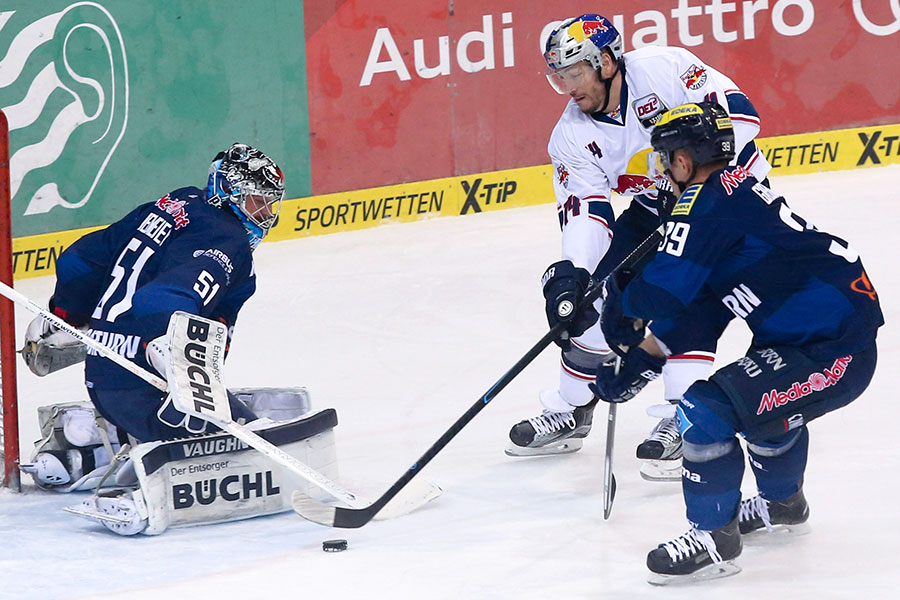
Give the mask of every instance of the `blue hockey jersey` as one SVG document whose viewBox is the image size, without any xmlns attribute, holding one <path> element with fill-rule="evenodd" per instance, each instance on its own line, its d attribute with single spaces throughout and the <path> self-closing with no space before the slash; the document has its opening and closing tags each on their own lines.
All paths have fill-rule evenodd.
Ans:
<svg viewBox="0 0 900 600">
<path fill-rule="evenodd" d="M 883 318 L 876 293 L 855 250 L 842 239 L 818 230 L 789 209 L 787 202 L 739 166 L 713 172 L 704 184 L 690 185 L 673 208 L 665 236 L 653 261 L 624 289 L 623 302 L 626 315 L 648 319 L 677 319 L 691 305 L 717 298 L 732 314 L 745 320 L 752 331 L 754 346 L 780 345 L 803 346 L 809 354 L 825 357 L 860 351 L 872 343 Z"/>
<path fill-rule="evenodd" d="M 81 238 L 61 254 L 57 262 L 57 284 L 52 301 L 56 311 L 74 324 L 88 324 L 90 336 L 155 374 L 146 361 L 145 350 L 149 341 L 165 333 L 171 313 L 180 310 L 224 322 L 231 329 L 243 304 L 256 291 L 252 257 L 245 228 L 234 215 L 206 203 L 204 191 L 193 187 L 177 189 L 157 201 L 139 206 L 118 222 Z M 89 349 L 85 368 L 86 386 L 100 389 L 127 389 L 148 385 L 142 380 Z"/>
</svg>

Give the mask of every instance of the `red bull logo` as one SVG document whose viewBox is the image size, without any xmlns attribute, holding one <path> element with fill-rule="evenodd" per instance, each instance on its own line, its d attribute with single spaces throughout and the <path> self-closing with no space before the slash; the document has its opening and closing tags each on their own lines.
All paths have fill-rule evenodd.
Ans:
<svg viewBox="0 0 900 600">
<path fill-rule="evenodd" d="M 691 67 L 679 77 L 684 83 L 686 88 L 693 90 L 696 90 L 700 88 L 706 83 L 707 77 L 707 72 L 705 68 L 698 67 L 697 65 L 691 65 Z"/>
<path fill-rule="evenodd" d="M 618 177 L 617 185 L 614 189 L 615 192 L 625 195 L 632 195 L 639 194 L 653 187 L 654 183 L 651 179 L 642 175 L 625 174 Z"/>
<path fill-rule="evenodd" d="M 568 27 L 568 34 L 577 41 L 581 42 L 589 38 L 598 32 L 605 32 L 609 30 L 609 27 L 601 21 L 577 21 Z"/>
</svg>

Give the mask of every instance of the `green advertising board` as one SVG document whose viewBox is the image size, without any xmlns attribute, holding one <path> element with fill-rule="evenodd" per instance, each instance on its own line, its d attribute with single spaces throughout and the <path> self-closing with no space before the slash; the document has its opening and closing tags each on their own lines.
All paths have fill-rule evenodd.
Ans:
<svg viewBox="0 0 900 600">
<path fill-rule="evenodd" d="M 70 0 L 4 0 L 0 6 L 0 105 L 10 121 L 10 171 L 14 238 L 101 225 L 114 221 L 139 204 L 154 200 L 172 189 L 189 185 L 204 186 L 209 163 L 216 152 L 239 140 L 256 146 L 275 158 L 285 172 L 288 198 L 310 195 L 309 136 L 302 0 L 242 0 L 139 2 L 124 0 L 77 2 Z"/>
</svg>

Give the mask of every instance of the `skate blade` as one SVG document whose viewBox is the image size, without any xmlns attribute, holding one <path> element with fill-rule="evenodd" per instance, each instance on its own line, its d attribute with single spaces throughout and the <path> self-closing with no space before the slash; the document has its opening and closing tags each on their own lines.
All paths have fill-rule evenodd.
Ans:
<svg viewBox="0 0 900 600">
<path fill-rule="evenodd" d="M 677 585 L 682 585 L 717 579 L 734 575 L 742 571 L 741 567 L 732 561 L 725 561 L 720 563 L 709 565 L 693 573 L 685 575 L 672 575 L 656 573 L 651 572 L 648 578 L 648 583 L 658 586 Z"/>
<path fill-rule="evenodd" d="M 649 460 L 645 459 L 641 461 L 640 474 L 643 479 L 652 482 L 680 482 L 682 478 L 682 463 L 681 459 L 669 460 Z"/>
<path fill-rule="evenodd" d="M 101 523 L 105 522 L 113 524 L 126 525 L 130 523 L 130 519 L 112 516 L 95 510 L 91 508 L 87 507 L 81 504 L 65 507 L 62 509 L 67 513 L 74 514 Z"/>
<path fill-rule="evenodd" d="M 808 522 L 796 524 L 774 524 L 771 532 L 765 528 L 761 528 L 746 534 L 742 534 L 742 538 L 749 542 L 756 543 L 777 543 L 782 540 L 785 540 L 809 534 L 813 530 Z"/>
<path fill-rule="evenodd" d="M 581 449 L 583 445 L 583 439 L 572 438 L 547 446 L 530 448 L 518 446 L 510 442 L 505 451 L 506 456 L 519 457 L 542 456 L 548 456 L 573 453 Z"/>
</svg>

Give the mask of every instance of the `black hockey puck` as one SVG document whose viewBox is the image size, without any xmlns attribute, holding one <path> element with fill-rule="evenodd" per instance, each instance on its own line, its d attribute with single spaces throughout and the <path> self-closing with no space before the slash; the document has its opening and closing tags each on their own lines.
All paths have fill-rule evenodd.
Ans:
<svg viewBox="0 0 900 600">
<path fill-rule="evenodd" d="M 341 552 L 346 550 L 348 546 L 348 543 L 346 539 L 335 539 L 333 540 L 328 540 L 324 541 L 322 545 L 323 551 L 330 552 Z"/>
</svg>

